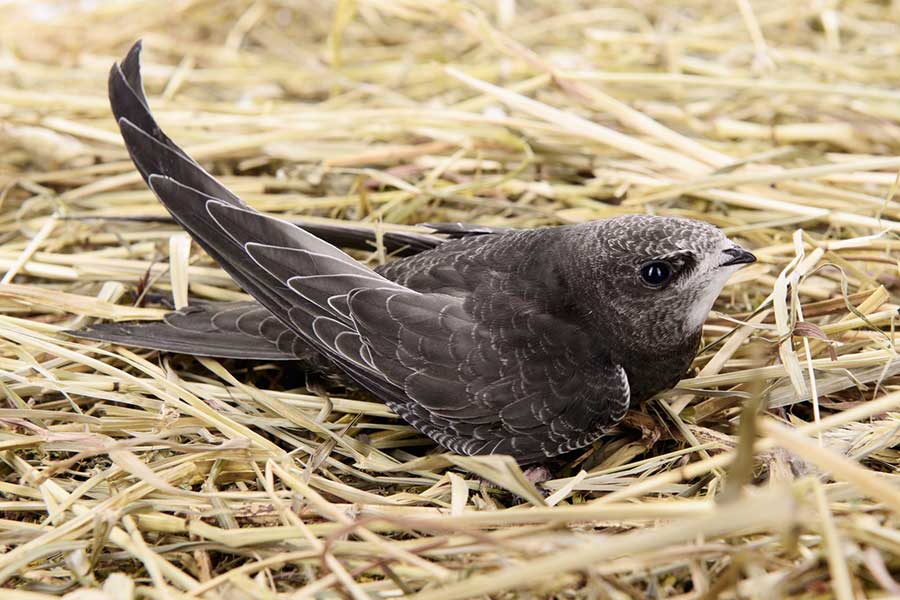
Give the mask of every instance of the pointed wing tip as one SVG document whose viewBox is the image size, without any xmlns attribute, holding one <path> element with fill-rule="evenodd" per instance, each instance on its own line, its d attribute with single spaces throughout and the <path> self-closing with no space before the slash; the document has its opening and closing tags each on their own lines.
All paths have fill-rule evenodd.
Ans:
<svg viewBox="0 0 900 600">
<path fill-rule="evenodd" d="M 88 326 L 82 329 L 72 330 L 63 330 L 61 333 L 69 337 L 84 340 L 90 340 L 111 343 L 121 343 L 121 334 L 116 336 L 102 330 L 102 328 L 99 330 L 91 326 Z M 110 329 L 117 327 L 121 329 L 121 324 L 117 323 L 108 323 Z"/>
<path fill-rule="evenodd" d="M 143 39 L 138 39 L 132 46 L 121 61 L 114 61 L 110 69 L 110 81 L 112 81 L 116 74 L 121 74 L 124 79 L 127 72 L 132 72 L 140 73 L 140 58 L 143 46 Z"/>
<path fill-rule="evenodd" d="M 137 100 L 145 110 L 149 110 L 144 92 L 141 71 L 141 64 L 142 40 L 138 39 L 131 47 L 123 59 L 111 65 L 108 80 L 108 94 L 113 112 L 116 117 L 134 110 L 129 99 Z"/>
<path fill-rule="evenodd" d="M 143 41 L 140 37 L 131 47 L 124 58 L 121 63 L 123 70 L 127 73 L 133 70 L 138 73 L 140 72 L 140 58 L 143 48 Z"/>
</svg>

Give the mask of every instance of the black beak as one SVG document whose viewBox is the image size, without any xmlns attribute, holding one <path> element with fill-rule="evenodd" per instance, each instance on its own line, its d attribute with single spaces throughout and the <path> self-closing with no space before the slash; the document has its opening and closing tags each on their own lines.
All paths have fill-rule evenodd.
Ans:
<svg viewBox="0 0 900 600">
<path fill-rule="evenodd" d="M 723 251 L 729 258 L 719 266 L 730 266 L 742 264 L 748 264 L 756 262 L 757 258 L 750 252 L 739 247 L 733 247 L 735 248 L 730 248 Z"/>
</svg>

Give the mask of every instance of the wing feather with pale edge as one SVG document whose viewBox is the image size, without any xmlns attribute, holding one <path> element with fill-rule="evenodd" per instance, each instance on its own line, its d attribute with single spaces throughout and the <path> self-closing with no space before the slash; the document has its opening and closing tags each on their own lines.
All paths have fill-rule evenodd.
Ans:
<svg viewBox="0 0 900 600">
<path fill-rule="evenodd" d="M 226 302 L 193 305 L 167 314 L 163 321 L 115 323 L 101 323 L 67 333 L 82 338 L 93 339 L 150 349 L 219 358 L 274 361 L 301 360 L 321 367 L 318 355 L 291 330 L 287 328 L 267 310 L 255 302 Z M 287 332 L 291 337 L 291 346 L 288 352 L 282 351 L 277 343 L 278 337 Z"/>
</svg>

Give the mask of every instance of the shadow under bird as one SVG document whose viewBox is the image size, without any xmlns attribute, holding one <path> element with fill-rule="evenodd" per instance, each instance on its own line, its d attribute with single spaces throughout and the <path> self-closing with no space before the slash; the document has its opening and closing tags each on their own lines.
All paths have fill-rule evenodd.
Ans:
<svg viewBox="0 0 900 600">
<path fill-rule="evenodd" d="M 383 401 L 409 424 L 445 448 L 464 455 L 506 453 L 526 466 L 592 443 L 624 417 L 628 407 L 674 385 L 687 370 L 698 348 L 703 322 L 730 274 L 756 258 L 709 224 L 688 219 L 632 215 L 574 225 L 526 230 L 501 230 L 453 225 L 436 228 L 455 240 L 421 236 L 419 252 L 372 270 L 307 230 L 253 210 L 211 176 L 160 130 L 150 111 L 141 83 L 138 42 L 121 63 L 113 66 L 108 83 L 111 106 L 132 159 L 143 178 L 178 223 L 256 302 L 204 304 L 173 313 L 164 322 L 148 324 L 108 324 L 73 333 L 79 336 L 198 355 L 276 360 L 297 359 L 331 364 Z M 326 228 L 318 233 L 337 240 L 355 237 L 352 229 Z"/>
</svg>

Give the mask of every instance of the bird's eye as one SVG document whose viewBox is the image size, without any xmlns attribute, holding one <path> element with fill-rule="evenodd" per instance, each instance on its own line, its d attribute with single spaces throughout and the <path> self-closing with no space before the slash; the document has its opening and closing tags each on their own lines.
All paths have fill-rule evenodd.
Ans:
<svg viewBox="0 0 900 600">
<path fill-rule="evenodd" d="M 654 261 L 644 264 L 640 269 L 640 278 L 648 285 L 654 287 L 660 287 L 669 281 L 672 275 L 672 269 L 668 263 L 661 261 Z"/>
</svg>

